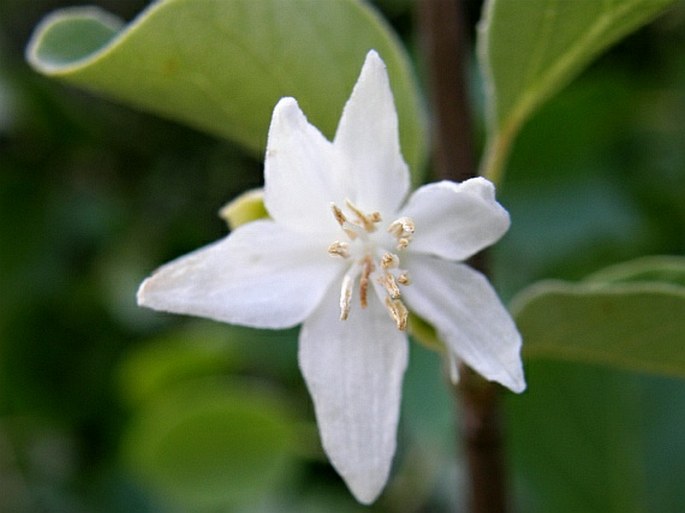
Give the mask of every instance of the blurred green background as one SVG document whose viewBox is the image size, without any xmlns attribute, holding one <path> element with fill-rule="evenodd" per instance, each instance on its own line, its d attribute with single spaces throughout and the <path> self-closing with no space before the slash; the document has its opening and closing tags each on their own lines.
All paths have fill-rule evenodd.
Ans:
<svg viewBox="0 0 685 513">
<path fill-rule="evenodd" d="M 321 453 L 309 398 L 296 365 L 296 332 L 259 332 L 137 309 L 134 296 L 138 283 L 158 265 L 224 235 L 227 229 L 215 213 L 230 198 L 261 183 L 261 165 L 238 147 L 175 124 L 107 102 L 35 74 L 23 60 L 24 47 L 35 24 L 50 10 L 75 3 L 55 0 L 1 0 L 0 19 L 0 512 L 352 511 L 427 512 L 453 511 L 464 502 L 458 486 L 464 471 L 454 456 L 453 404 L 447 394 L 439 358 L 414 344 L 407 377 L 395 468 L 386 492 L 373 508 L 358 507 Z M 513 227 L 494 252 L 495 281 L 505 299 L 541 278 L 578 279 L 609 264 L 648 254 L 685 254 L 685 8 L 682 4 L 612 49 L 534 117 L 517 142 L 499 198 L 512 214 Z M 528 393 L 507 400 L 513 482 L 520 511 L 620 511 L 681 512 L 685 506 L 685 387 L 681 381 L 558 362 L 527 361 Z M 384 0 L 375 4 L 399 33 L 412 55 L 419 56 L 412 1 Z M 148 4 L 141 0 L 101 0 L 95 3 L 129 20 Z M 481 14 L 479 1 L 465 2 L 472 28 Z M 474 105 L 479 120 L 478 78 L 474 70 Z"/>
</svg>

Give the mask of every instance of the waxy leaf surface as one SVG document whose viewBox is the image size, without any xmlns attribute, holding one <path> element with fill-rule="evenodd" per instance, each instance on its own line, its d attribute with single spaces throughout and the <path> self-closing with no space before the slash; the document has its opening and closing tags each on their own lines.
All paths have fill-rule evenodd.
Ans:
<svg viewBox="0 0 685 513">
<path fill-rule="evenodd" d="M 521 127 L 540 105 L 579 74 L 595 57 L 611 45 L 654 18 L 676 1 L 672 0 L 491 0 L 486 5 L 478 37 L 480 65 L 486 81 L 488 118 L 488 139 L 482 173 L 497 183 L 511 145 Z"/>
<path fill-rule="evenodd" d="M 153 3 L 129 24 L 97 8 L 74 8 L 57 11 L 49 16 L 37 27 L 27 50 L 27 59 L 40 72 L 124 103 L 180 121 L 210 133 L 237 141 L 259 155 L 264 149 L 271 111 L 282 96 L 295 96 L 311 122 L 332 138 L 342 109 L 369 49 L 376 49 L 387 64 L 400 118 L 401 144 L 405 157 L 415 174 L 421 169 L 425 151 L 425 134 L 422 109 L 416 85 L 405 53 L 391 31 L 372 9 L 355 0 L 330 0 L 314 6 L 310 0 L 168 0 Z"/>
</svg>

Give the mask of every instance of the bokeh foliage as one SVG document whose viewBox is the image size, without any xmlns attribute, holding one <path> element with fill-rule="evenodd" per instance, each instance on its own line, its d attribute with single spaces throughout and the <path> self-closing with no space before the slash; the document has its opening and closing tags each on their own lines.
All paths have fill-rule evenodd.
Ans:
<svg viewBox="0 0 685 513">
<path fill-rule="evenodd" d="M 0 4 L 0 291 L 0 511 L 370 511 L 355 504 L 321 453 L 308 397 L 296 367 L 296 332 L 258 332 L 138 310 L 133 299 L 138 282 L 159 264 L 224 235 L 226 225 L 215 213 L 227 200 L 261 183 L 261 158 L 232 143 L 98 99 L 34 74 L 21 56 L 33 27 L 50 9 L 73 2 L 8 0 Z M 514 219 L 510 232 L 495 251 L 493 266 L 499 290 L 508 298 L 540 279 L 577 281 L 612 264 L 649 254 L 685 255 L 685 9 L 681 5 L 618 45 L 539 111 L 523 129 L 513 149 L 500 197 Z M 512 468 L 519 510 L 535 512 L 679 511 L 683 504 L 685 385 L 677 379 L 548 358 L 527 359 L 528 393 L 507 399 Z M 461 502 L 454 485 L 461 470 L 453 461 L 452 414 L 437 356 L 414 344 L 406 383 L 396 469 L 387 491 L 370 512 L 450 511 Z M 412 2 L 386 0 L 376 4 L 414 54 Z M 95 3 L 129 21 L 146 6 L 143 0 L 104 0 Z M 467 3 L 475 26 L 479 2 Z"/>
</svg>

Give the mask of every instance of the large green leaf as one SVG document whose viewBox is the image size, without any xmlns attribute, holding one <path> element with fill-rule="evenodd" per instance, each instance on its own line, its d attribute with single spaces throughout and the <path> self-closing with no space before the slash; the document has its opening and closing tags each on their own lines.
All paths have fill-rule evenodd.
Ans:
<svg viewBox="0 0 685 513">
<path fill-rule="evenodd" d="M 649 512 L 680 513 L 685 500 L 685 490 L 682 480 L 685 470 L 685 439 L 682 435 L 682 426 L 685 421 L 685 387 L 683 381 L 596 366 L 538 360 L 528 362 L 526 373 L 528 389 L 525 394 L 507 396 L 507 412 L 512 461 L 518 487 L 518 511 L 529 513 L 645 513 Z"/>
<path fill-rule="evenodd" d="M 329 137 L 333 135 L 343 106 L 350 93 L 368 50 L 376 49 L 387 64 L 400 118 L 401 142 L 405 157 L 415 173 L 420 172 L 425 152 L 424 119 L 416 84 L 406 54 L 389 28 L 373 10 L 357 0 L 331 0 L 315 5 L 309 0 L 168 0 L 155 2 L 128 25 L 107 13 L 95 8 L 74 8 L 58 11 L 49 16 L 37 27 L 27 50 L 27 58 L 37 71 L 131 105 L 181 121 L 208 132 L 235 140 L 257 153 L 263 152 L 271 112 L 278 99 L 284 96 L 295 96 L 312 123 Z"/>
<path fill-rule="evenodd" d="M 602 51 L 631 32 L 650 21 L 676 1 L 672 0 L 490 0 L 486 5 L 478 39 L 480 64 L 486 81 L 488 118 L 488 139 L 481 173 L 495 181 L 499 180 L 511 145 L 521 127 L 539 106 L 576 76 Z"/>
<path fill-rule="evenodd" d="M 525 341 L 524 350 L 527 358 L 543 358 L 599 364 L 645 372 L 685 377 L 685 288 L 680 284 L 685 274 L 685 258 L 663 257 L 622 264 L 594 275 L 584 283 L 542 282 L 521 293 L 515 300 L 512 308 L 518 325 Z"/>
</svg>

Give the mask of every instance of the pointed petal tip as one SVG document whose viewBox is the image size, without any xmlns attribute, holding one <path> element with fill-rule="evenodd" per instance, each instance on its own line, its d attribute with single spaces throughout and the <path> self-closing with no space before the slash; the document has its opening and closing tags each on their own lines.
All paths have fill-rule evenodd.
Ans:
<svg viewBox="0 0 685 513">
<path fill-rule="evenodd" d="M 513 392 L 519 394 L 526 390 L 527 385 L 525 379 L 521 361 L 519 360 L 515 365 L 516 368 L 506 373 L 506 375 L 499 377 L 493 379 L 498 382 Z"/>
<path fill-rule="evenodd" d="M 363 68 L 369 65 L 373 65 L 377 66 L 380 65 L 384 67 L 386 66 L 383 60 L 375 49 L 372 49 L 367 52 Z"/>
<path fill-rule="evenodd" d="M 140 284 L 137 290 L 136 295 L 136 302 L 138 306 L 143 307 L 147 307 L 145 293 L 151 277 L 148 277 Z"/>
<path fill-rule="evenodd" d="M 362 81 L 362 77 L 372 74 L 381 74 L 382 79 L 389 82 L 387 74 L 387 66 L 376 50 L 371 50 L 367 53 L 358 80 L 358 82 Z"/>
<path fill-rule="evenodd" d="M 277 120 L 284 118 L 288 118 L 294 115 L 302 115 L 302 113 L 298 103 L 296 99 L 291 97 L 282 97 L 275 106 L 272 115 L 272 124 Z"/>
<path fill-rule="evenodd" d="M 374 503 L 379 496 L 383 488 L 385 483 L 376 489 L 371 490 L 368 484 L 364 484 L 362 490 L 360 486 L 356 489 L 349 483 L 347 483 L 351 493 L 360 504 L 367 506 L 369 506 Z"/>
</svg>

